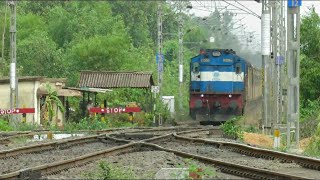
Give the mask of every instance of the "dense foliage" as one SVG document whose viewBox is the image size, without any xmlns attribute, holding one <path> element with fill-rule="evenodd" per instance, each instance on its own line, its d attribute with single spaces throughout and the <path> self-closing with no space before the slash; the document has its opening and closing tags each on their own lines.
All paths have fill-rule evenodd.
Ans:
<svg viewBox="0 0 320 180">
<path fill-rule="evenodd" d="M 301 53 L 300 76 L 300 93 L 301 105 L 300 110 L 301 122 L 301 133 L 302 137 L 310 137 L 311 135 L 310 143 L 304 152 L 308 155 L 320 157 L 319 151 L 320 143 L 320 100 L 319 102 L 320 94 L 320 88 L 319 90 L 320 82 L 320 16 L 315 12 L 314 8 L 311 8 L 309 13 L 302 18 L 301 31 Z"/>
<path fill-rule="evenodd" d="M 124 1 L 53 1 L 49 2 L 31 1 L 18 1 L 17 6 L 17 67 L 19 76 L 68 77 L 68 86 L 77 86 L 80 70 L 117 71 L 152 71 L 154 80 L 157 81 L 157 66 L 155 62 L 155 57 L 157 46 L 157 15 L 158 1 L 132 1 L 128 3 Z M 205 20 L 199 18 L 189 14 L 186 7 L 190 3 L 186 0 L 183 5 L 184 35 L 184 78 L 185 82 L 182 87 L 182 99 L 185 115 L 188 111 L 189 63 L 190 58 L 196 55 L 201 47 L 208 48 L 232 48 L 243 54 L 249 54 L 245 46 L 241 46 L 237 36 L 231 32 L 234 22 L 232 13 L 219 13 L 217 9 Z M 163 49 L 165 57 L 162 95 L 173 95 L 178 103 L 179 84 L 178 79 L 178 1 L 169 1 L 163 4 Z M 0 14 L 1 12 L 0 24 L 4 45 L 0 44 L 1 50 L 0 75 L 8 77 L 10 58 L 10 33 L 9 29 L 10 21 L 10 10 L 3 0 L 0 4 Z M 148 95 L 143 91 L 135 90 L 118 90 L 103 97 L 99 95 L 98 100 L 99 104 L 106 97 L 111 104 L 117 104 L 124 102 L 137 101 L 147 108 L 151 104 L 144 98 Z M 78 106 L 79 101 L 69 100 L 74 109 Z M 211 36 L 216 37 L 214 42 L 208 42 Z"/>
<path fill-rule="evenodd" d="M 317 124 L 320 122 L 318 117 L 320 113 L 320 105 L 319 101 L 320 93 L 320 89 L 318 88 L 320 85 L 320 18 L 318 14 L 312 8 L 308 14 L 302 17 L 301 32 L 301 51 L 300 74 L 300 89 L 301 109 L 300 107 L 302 125 L 300 126 L 303 128 L 301 132 L 303 137 L 308 137 L 315 132 L 317 128 Z"/>
</svg>

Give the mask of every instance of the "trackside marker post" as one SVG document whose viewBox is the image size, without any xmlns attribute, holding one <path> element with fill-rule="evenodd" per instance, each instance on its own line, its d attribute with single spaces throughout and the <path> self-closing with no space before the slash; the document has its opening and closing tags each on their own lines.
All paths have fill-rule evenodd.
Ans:
<svg viewBox="0 0 320 180">
<path fill-rule="evenodd" d="M 279 129 L 275 129 L 274 132 L 274 148 L 279 148 L 280 146 L 280 130 Z"/>
</svg>

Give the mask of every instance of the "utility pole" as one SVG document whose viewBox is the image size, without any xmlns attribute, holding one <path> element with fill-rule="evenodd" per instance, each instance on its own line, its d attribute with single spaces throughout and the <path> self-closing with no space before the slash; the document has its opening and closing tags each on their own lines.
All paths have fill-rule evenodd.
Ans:
<svg viewBox="0 0 320 180">
<path fill-rule="evenodd" d="M 158 54 L 157 52 L 158 60 L 158 81 L 160 92 L 161 95 L 162 87 L 162 80 L 163 66 L 162 49 L 163 47 L 162 43 L 163 39 L 162 34 L 162 1 L 159 1 L 158 4 L 158 18 L 157 22 L 158 26 Z"/>
<path fill-rule="evenodd" d="M 158 64 L 157 62 L 158 68 L 158 82 L 160 98 L 161 98 L 162 90 L 162 82 L 163 64 L 162 45 L 163 38 L 162 35 L 162 1 L 158 1 L 157 17 L 158 17 L 157 21 L 158 37 L 158 47 L 156 55 L 156 59 L 158 59 Z M 157 93 L 155 91 L 154 96 L 155 101 L 154 106 L 154 111 L 156 111 L 156 95 Z M 153 120 L 153 124 L 156 125 L 156 117 L 154 114 Z M 159 114 L 158 122 L 161 124 L 161 115 Z"/>
<path fill-rule="evenodd" d="M 19 107 L 18 106 L 18 79 L 16 73 L 16 1 L 9 1 L 8 4 L 10 7 L 11 12 L 10 25 L 10 53 L 11 57 L 10 72 L 10 107 L 11 109 Z M 16 125 L 17 117 L 14 115 L 11 116 L 11 124 Z"/>
<path fill-rule="evenodd" d="M 182 9 L 182 5 L 183 1 L 180 1 L 179 4 L 179 13 L 178 30 L 179 48 L 178 61 L 179 59 L 179 108 L 180 116 L 183 110 L 183 98 L 182 94 L 183 84 L 183 24 Z"/>
<path fill-rule="evenodd" d="M 271 124 L 270 123 L 270 118 L 269 114 L 270 110 L 270 104 L 269 97 L 270 95 L 268 89 L 269 91 L 269 81 L 270 81 L 269 77 L 270 73 L 269 74 L 270 68 L 269 70 L 270 58 L 270 32 L 271 28 L 270 23 L 271 18 L 270 17 L 270 7 L 269 0 L 262 0 L 262 13 L 261 20 L 262 18 L 261 24 L 262 22 L 261 31 L 262 29 L 261 38 L 261 45 L 262 61 L 263 71 L 262 69 L 263 87 L 263 100 L 262 111 L 263 129 L 266 128 L 270 128 Z"/>
<path fill-rule="evenodd" d="M 278 0 L 274 0 L 269 2 L 271 6 L 271 45 L 272 53 L 270 58 L 271 72 L 271 76 L 270 82 L 269 80 L 271 93 L 269 100 L 270 100 L 270 120 L 272 132 L 273 132 L 274 128 L 277 118 L 277 113 L 278 109 L 277 105 L 277 101 L 278 95 L 277 97 L 278 90 L 277 86 L 279 81 L 278 80 L 278 75 L 277 71 L 278 65 L 276 65 L 276 59 L 278 56 L 279 51 L 278 46 L 279 48 L 278 37 L 278 28 L 279 30 L 278 22 L 278 18 L 277 16 L 279 15 L 278 10 Z"/>
<path fill-rule="evenodd" d="M 299 148 L 299 106 L 299 81 L 300 75 L 299 77 L 300 59 L 300 12 L 301 0 L 288 0 L 287 19 L 287 62 L 288 84 L 288 88 L 287 93 L 288 91 L 287 116 L 287 147 L 290 147 L 291 141 L 291 129 L 295 129 L 295 135 L 296 147 Z"/>
<path fill-rule="evenodd" d="M 273 80 L 271 92 L 276 92 L 271 96 L 272 100 L 271 107 L 272 107 L 271 112 L 271 122 L 273 130 L 277 126 L 281 124 L 281 113 L 282 115 L 281 100 L 282 102 L 280 79 L 281 75 L 280 68 L 284 64 L 285 48 L 285 28 L 283 15 L 283 11 L 284 5 L 283 7 L 284 0 L 275 0 L 271 2 L 272 10 L 272 54 L 271 58 L 272 74 L 272 80 Z"/>
<path fill-rule="evenodd" d="M 287 120 L 287 84 L 288 80 L 286 72 L 286 24 L 286 17 L 285 12 L 286 5 L 285 7 L 286 0 L 281 0 L 281 4 L 280 15 L 281 18 L 279 22 L 280 22 L 280 53 L 281 59 L 283 56 L 283 64 L 281 64 L 280 69 L 280 82 L 279 93 L 280 103 L 279 101 L 280 107 L 279 118 L 279 122 L 282 123 L 286 124 L 287 123 L 286 118 Z"/>
</svg>

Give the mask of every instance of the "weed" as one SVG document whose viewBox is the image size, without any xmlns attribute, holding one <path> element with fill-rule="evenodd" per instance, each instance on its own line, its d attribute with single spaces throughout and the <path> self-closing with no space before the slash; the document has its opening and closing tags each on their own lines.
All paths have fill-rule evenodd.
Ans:
<svg viewBox="0 0 320 180">
<path fill-rule="evenodd" d="M 312 156 L 319 157 L 320 155 L 319 146 L 320 148 L 320 122 L 317 127 L 317 129 L 315 133 L 312 137 L 309 144 L 306 149 L 304 153 L 307 155 Z"/>
<path fill-rule="evenodd" d="M 229 120 L 228 120 L 223 124 L 219 126 L 222 128 L 222 129 L 225 135 L 231 136 L 235 138 L 238 138 L 243 139 L 243 131 L 242 131 L 240 126 L 238 125 L 237 124 L 238 120 L 239 122 L 239 117 L 234 117 L 236 118 L 233 118 Z"/>
<path fill-rule="evenodd" d="M 100 161 L 98 165 L 98 170 L 87 172 L 82 175 L 87 179 L 101 179 L 105 180 L 110 179 L 132 179 L 136 176 L 135 175 L 132 170 L 126 170 L 121 168 L 115 167 L 108 163 L 104 161 Z"/>
<path fill-rule="evenodd" d="M 207 178 L 205 179 L 216 177 L 216 173 L 215 169 L 204 167 L 199 166 L 194 160 L 190 159 L 184 159 L 184 163 L 186 164 L 188 172 L 187 177 L 183 177 L 186 179 L 196 179 Z M 173 174 L 175 179 L 179 177 L 180 174 Z M 179 165 L 178 168 L 184 168 L 183 165 Z"/>
<path fill-rule="evenodd" d="M 251 125 L 243 130 L 246 132 L 253 133 L 254 133 L 258 132 L 257 128 L 255 126 Z"/>
<path fill-rule="evenodd" d="M 29 123 L 18 123 L 16 127 L 16 130 L 21 131 L 27 131 L 39 129 L 39 126 L 38 125 L 34 125 Z"/>
<path fill-rule="evenodd" d="M 15 138 L 11 141 L 15 144 L 25 144 L 26 143 L 28 139 L 31 139 L 27 137 L 18 137 L 16 138 Z"/>
<path fill-rule="evenodd" d="M 9 125 L 8 121 L 0 119 L 0 131 L 11 131 L 14 129 Z"/>
</svg>

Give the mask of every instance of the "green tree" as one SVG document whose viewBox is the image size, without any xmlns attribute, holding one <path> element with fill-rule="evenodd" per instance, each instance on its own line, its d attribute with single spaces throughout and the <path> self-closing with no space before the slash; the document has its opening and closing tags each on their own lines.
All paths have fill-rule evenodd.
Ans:
<svg viewBox="0 0 320 180">
<path fill-rule="evenodd" d="M 22 75 L 36 76 L 59 77 L 64 77 L 65 73 L 65 69 L 63 65 L 62 58 L 62 53 L 57 47 L 55 43 L 49 38 L 45 32 L 37 31 L 35 33 L 30 35 L 26 38 L 18 42 L 18 52 L 17 50 L 18 65 L 22 70 Z"/>
<path fill-rule="evenodd" d="M 302 56 L 301 54 L 300 73 L 300 93 L 303 106 L 308 99 L 312 101 L 318 99 L 320 96 L 320 91 L 318 87 L 320 86 L 319 73 L 320 75 L 320 18 L 318 14 L 312 8 L 307 15 L 302 18 L 301 29 L 301 48 Z"/>
<path fill-rule="evenodd" d="M 309 13 L 303 17 L 302 16 L 301 31 L 301 39 L 300 37 L 301 45 L 301 52 L 307 56 L 311 58 L 316 58 L 318 62 L 319 61 L 320 51 L 320 19 L 319 15 L 315 12 L 314 8 L 312 9 L 311 9 Z"/>
</svg>

